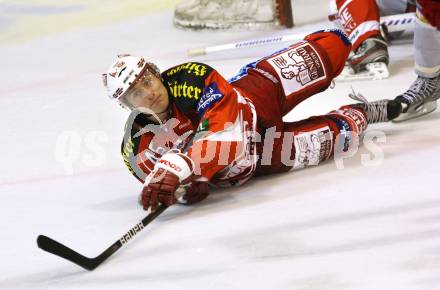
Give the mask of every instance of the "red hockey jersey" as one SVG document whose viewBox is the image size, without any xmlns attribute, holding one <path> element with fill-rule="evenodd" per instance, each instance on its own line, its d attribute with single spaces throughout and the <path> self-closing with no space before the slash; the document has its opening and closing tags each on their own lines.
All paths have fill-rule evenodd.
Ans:
<svg viewBox="0 0 440 290">
<path fill-rule="evenodd" d="M 131 172 L 141 181 L 151 172 L 156 161 L 168 150 L 177 149 L 187 153 L 196 164 L 195 174 L 206 178 L 211 184 L 219 186 L 226 186 L 243 183 L 253 175 L 257 161 L 255 149 L 256 114 L 252 104 L 239 89 L 233 88 L 216 70 L 205 64 L 189 62 L 176 66 L 165 71 L 161 74 L 163 82 L 167 89 L 170 99 L 170 117 L 165 124 L 153 123 L 145 114 L 133 111 L 126 125 L 126 131 L 121 150 L 126 164 Z"/>
</svg>

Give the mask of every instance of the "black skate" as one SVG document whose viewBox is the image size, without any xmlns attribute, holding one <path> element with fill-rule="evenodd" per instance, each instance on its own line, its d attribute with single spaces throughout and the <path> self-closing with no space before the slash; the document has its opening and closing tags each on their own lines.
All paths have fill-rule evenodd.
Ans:
<svg viewBox="0 0 440 290">
<path fill-rule="evenodd" d="M 399 122 L 415 118 L 429 113 L 437 109 L 437 101 L 440 97 L 440 75 L 433 78 L 426 78 L 419 76 L 417 78 L 407 91 L 400 95 L 395 98 L 395 101 L 401 103 L 403 108 L 402 114 L 397 118 L 392 121 Z"/>
<path fill-rule="evenodd" d="M 389 76 L 389 72 L 388 68 L 389 58 L 387 42 L 385 40 L 382 36 L 376 36 L 367 39 L 361 43 L 361 45 L 353 52 L 350 55 L 346 65 L 343 71 L 337 80 L 343 81 L 366 80 L 374 80 L 386 78 Z"/>
</svg>

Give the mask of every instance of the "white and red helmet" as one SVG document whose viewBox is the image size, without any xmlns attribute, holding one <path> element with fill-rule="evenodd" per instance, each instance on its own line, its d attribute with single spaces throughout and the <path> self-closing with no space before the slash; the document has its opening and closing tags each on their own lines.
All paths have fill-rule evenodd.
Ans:
<svg viewBox="0 0 440 290">
<path fill-rule="evenodd" d="M 145 72 L 147 70 L 154 74 L 156 77 L 160 78 L 160 72 L 157 66 L 141 57 L 134 56 L 128 54 L 118 55 L 116 59 L 109 68 L 102 76 L 104 85 L 107 90 L 107 94 L 112 100 L 116 100 L 125 108 L 126 104 L 123 99 L 124 95 L 132 86 Z"/>
</svg>

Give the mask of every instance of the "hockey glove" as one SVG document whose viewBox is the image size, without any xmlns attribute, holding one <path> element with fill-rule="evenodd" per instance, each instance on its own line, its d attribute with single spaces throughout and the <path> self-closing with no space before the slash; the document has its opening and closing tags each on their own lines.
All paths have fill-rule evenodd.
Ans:
<svg viewBox="0 0 440 290">
<path fill-rule="evenodd" d="M 177 202 L 177 198 L 174 194 L 180 185 L 189 183 L 192 175 L 194 166 L 192 160 L 187 156 L 181 153 L 172 152 L 164 154 L 160 160 L 155 165 L 154 169 L 146 179 L 144 185 L 140 198 L 140 202 L 145 210 L 151 209 L 151 211 L 155 211 L 160 203 L 169 206 Z"/>
<path fill-rule="evenodd" d="M 181 185 L 177 191 L 178 193 L 177 195 L 182 196 L 178 200 L 179 203 L 189 205 L 200 202 L 208 196 L 209 192 L 209 186 L 207 181 L 200 178 L 193 177 L 191 182 L 187 184 Z"/>
</svg>

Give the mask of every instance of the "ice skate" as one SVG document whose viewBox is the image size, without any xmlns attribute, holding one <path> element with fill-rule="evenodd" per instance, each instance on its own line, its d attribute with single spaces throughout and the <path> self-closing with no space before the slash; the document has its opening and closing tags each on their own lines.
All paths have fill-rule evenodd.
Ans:
<svg viewBox="0 0 440 290">
<path fill-rule="evenodd" d="M 398 117 L 401 113 L 402 107 L 400 103 L 394 100 L 383 99 L 378 101 L 368 102 L 361 94 L 352 92 L 354 93 L 350 94 L 349 93 L 349 97 L 355 100 L 361 101 L 361 103 L 350 105 L 353 107 L 362 108 L 367 115 L 368 124 L 371 124 L 383 122 L 387 122 L 393 120 Z"/>
<path fill-rule="evenodd" d="M 440 75 L 433 78 L 426 78 L 419 76 L 417 78 L 407 91 L 400 95 L 395 98 L 395 102 L 396 101 L 402 104 L 403 108 L 402 114 L 397 118 L 392 121 L 399 122 L 415 118 L 429 113 L 437 109 L 437 101 L 440 97 Z"/>
<path fill-rule="evenodd" d="M 337 79 L 341 81 L 368 80 L 375 80 L 387 78 L 389 75 L 388 66 L 389 60 L 389 56 L 387 47 L 387 43 L 382 36 L 376 36 L 367 39 L 361 43 L 361 45 L 353 52 L 350 55 L 346 65 L 343 71 Z"/>
</svg>

